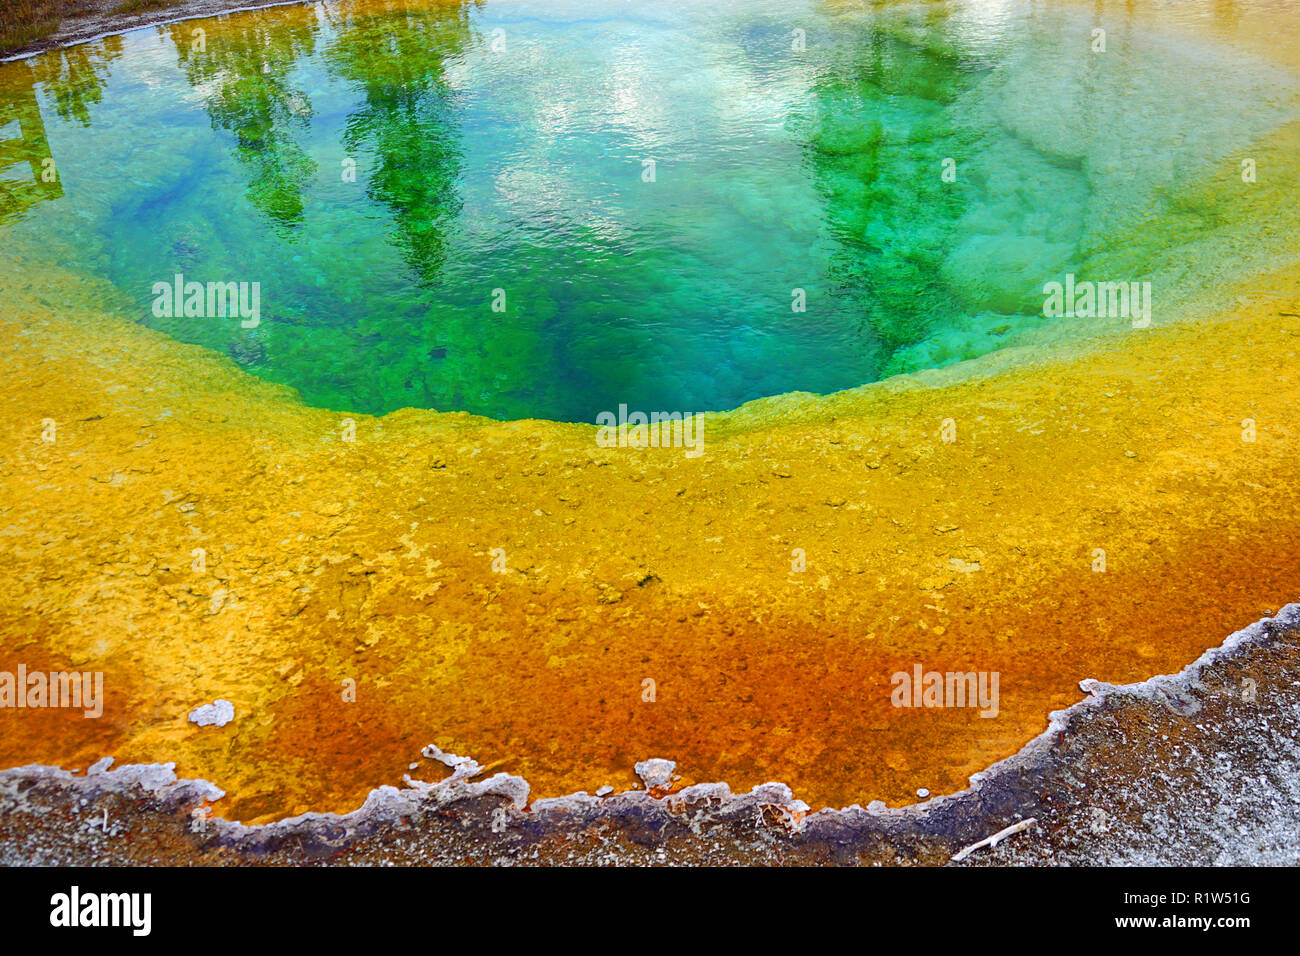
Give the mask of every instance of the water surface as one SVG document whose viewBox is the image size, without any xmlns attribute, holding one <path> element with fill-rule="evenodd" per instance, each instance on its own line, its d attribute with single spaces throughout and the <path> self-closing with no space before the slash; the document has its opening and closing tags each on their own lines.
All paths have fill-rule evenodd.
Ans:
<svg viewBox="0 0 1300 956">
<path fill-rule="evenodd" d="M 1179 249 L 1223 227 L 1231 212 L 1193 190 L 1292 113 L 1288 84 L 1263 65 L 1113 27 L 1107 50 L 1097 53 L 1088 15 L 1017 3 L 559 2 L 412 3 L 336 0 L 151 29 L 2 67 L 3 114 L 22 141 L 0 196 L 1 229 L 115 285 L 132 319 L 227 354 L 251 373 L 295 387 L 310 404 L 378 414 L 406 406 L 589 422 L 603 409 L 715 411 L 788 390 L 828 392 L 1001 349 L 1042 323 L 1043 285 L 1070 272 L 1099 281 L 1154 280 L 1164 303 L 1199 275 Z M 185 280 L 258 283 L 261 323 L 249 329 L 235 317 L 156 315 L 155 283 Z M 58 182 L 41 181 L 42 156 L 57 161 Z"/>
</svg>

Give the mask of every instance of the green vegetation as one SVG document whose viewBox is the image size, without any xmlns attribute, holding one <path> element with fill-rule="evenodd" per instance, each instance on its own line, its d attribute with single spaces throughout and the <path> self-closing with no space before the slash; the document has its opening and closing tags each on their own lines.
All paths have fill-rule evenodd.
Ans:
<svg viewBox="0 0 1300 956">
<path fill-rule="evenodd" d="M 0 53 L 18 50 L 51 34 L 57 27 L 66 4 L 59 0 L 11 0 L 11 2 L 0 7 Z"/>
<path fill-rule="evenodd" d="M 0 55 L 19 51 L 44 39 L 56 32 L 63 21 L 69 18 L 109 8 L 102 0 L 5 0 L 0 6 Z M 181 0 L 121 0 L 112 10 L 119 13 L 132 13 L 150 9 L 176 6 Z"/>
</svg>

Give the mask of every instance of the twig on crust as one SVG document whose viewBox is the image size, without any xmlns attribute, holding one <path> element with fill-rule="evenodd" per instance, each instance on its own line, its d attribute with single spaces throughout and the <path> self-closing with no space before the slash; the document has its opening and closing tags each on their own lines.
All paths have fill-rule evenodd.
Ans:
<svg viewBox="0 0 1300 956">
<path fill-rule="evenodd" d="M 1011 825 L 996 833 L 976 843 L 966 847 L 950 858 L 954 862 L 960 862 L 976 850 L 986 846 L 993 847 L 1004 838 L 1025 830 L 1036 823 L 1036 818 L 1032 817 Z"/>
</svg>

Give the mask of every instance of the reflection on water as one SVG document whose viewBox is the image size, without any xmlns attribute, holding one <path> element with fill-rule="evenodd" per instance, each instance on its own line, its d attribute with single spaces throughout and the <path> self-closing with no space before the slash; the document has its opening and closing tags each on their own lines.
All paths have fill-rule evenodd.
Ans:
<svg viewBox="0 0 1300 956">
<path fill-rule="evenodd" d="M 132 318 L 227 354 L 254 373 L 296 387 L 311 403 L 377 413 L 406 406 L 586 421 L 623 403 L 639 409 L 715 410 L 786 390 L 829 391 L 1006 347 L 1041 324 L 1042 286 L 1071 272 L 1099 280 L 1148 280 L 1165 291 L 1211 284 L 1249 225 L 1212 189 L 1247 147 L 1295 116 L 1295 79 L 1235 51 L 1187 47 L 1147 26 L 1137 7 L 1103 3 L 1111 40 L 1104 58 L 1088 46 L 1099 12 L 1007 0 L 880 5 L 858 2 L 653 3 L 610 7 L 583 0 L 417 3 L 406 0 L 334 0 L 203 21 L 202 43 L 188 22 L 9 64 L 1 70 L 0 212 L 14 240 L 58 241 L 87 271 L 111 280 L 138 304 Z M 260 283 L 262 325 L 151 314 L 151 288 L 180 272 L 192 280 Z M 1221 32 L 1237 29 L 1237 4 L 1191 4 Z M 58 177 L 40 177 L 55 152 Z"/>
<path fill-rule="evenodd" d="M 84 126 L 89 126 L 91 122 L 90 106 L 101 102 L 104 87 L 110 76 L 110 65 L 122 55 L 123 41 L 121 37 L 108 37 L 98 43 L 57 50 L 21 62 L 30 70 L 33 81 L 39 83 L 53 95 L 58 115 L 65 120 L 74 120 Z"/>
<path fill-rule="evenodd" d="M 234 153 L 249 175 L 248 201 L 276 223 L 287 226 L 300 221 L 303 213 L 302 193 L 317 172 L 317 165 L 297 143 L 297 134 L 310 128 L 312 107 L 305 91 L 293 84 L 293 73 L 298 60 L 315 52 L 315 14 L 309 6 L 266 9 L 239 31 L 227 31 L 211 43 L 196 38 L 189 23 L 172 24 L 168 30 L 189 85 L 206 90 L 205 107 L 214 127 L 232 133 Z"/>
<path fill-rule="evenodd" d="M 963 312 L 963 303 L 938 276 L 948 250 L 955 244 L 958 222 L 968 204 L 969 188 L 959 183 L 955 156 L 970 150 L 945 108 L 976 84 L 987 68 L 979 58 L 948 51 L 926 51 L 899 41 L 879 25 L 868 23 L 828 51 L 829 67 L 815 86 L 815 118 L 808 144 L 809 163 L 826 198 L 829 223 L 841 246 L 830 259 L 828 276 L 837 292 L 856 304 L 863 322 L 891 354 L 915 343 L 950 316 Z M 941 175 L 946 161 L 951 164 L 949 177 Z"/>
<path fill-rule="evenodd" d="M 461 56 L 470 42 L 468 13 L 464 6 L 449 4 L 416 11 L 401 2 L 366 3 L 353 0 L 328 8 L 326 15 L 337 28 L 337 39 L 326 56 L 331 69 L 360 92 L 361 105 L 349 113 L 343 143 L 351 158 L 366 157 L 368 196 L 393 212 L 409 264 L 422 281 L 437 283 L 446 252 L 444 236 L 461 205 L 455 188 L 461 171 L 453 92 L 444 79 L 445 64 Z"/>
<path fill-rule="evenodd" d="M 0 90 L 0 131 L 16 128 L 17 135 L 0 139 L 0 176 L 10 172 L 15 165 L 25 164 L 30 175 L 24 175 L 17 179 L 0 178 L 0 223 L 14 221 L 35 203 L 63 196 L 46 134 L 41 110 L 32 85 Z"/>
<path fill-rule="evenodd" d="M 53 51 L 43 56 L 11 64 L 4 83 L 0 85 L 0 224 L 16 221 L 35 203 L 61 197 L 63 192 L 35 88 L 38 83 L 52 95 L 57 116 L 89 127 L 91 122 L 90 107 L 101 100 L 103 86 L 109 76 L 109 64 L 121 55 L 122 41 L 120 37 L 109 37 L 98 44 Z M 26 164 L 30 170 L 30 178 L 22 174 L 16 181 L 7 175 L 16 164 Z M 10 137 L 3 131 L 15 127 L 17 135 Z"/>
</svg>

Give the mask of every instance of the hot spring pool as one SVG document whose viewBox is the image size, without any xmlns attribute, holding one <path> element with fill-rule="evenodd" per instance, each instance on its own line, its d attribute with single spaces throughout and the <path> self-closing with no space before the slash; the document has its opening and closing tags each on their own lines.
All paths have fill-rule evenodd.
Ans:
<svg viewBox="0 0 1300 956">
<path fill-rule="evenodd" d="M 0 672 L 103 671 L 104 719 L 24 707 L 0 737 L 0 767 L 167 761 L 228 791 L 217 812 L 246 822 L 359 807 L 374 787 L 401 781 L 428 742 L 525 779 L 537 797 L 636 785 L 635 764 L 653 756 L 678 762 L 685 782 L 788 783 L 809 808 L 914 804 L 920 791 L 949 795 L 1042 732 L 1048 715 L 1079 699 L 1081 677 L 1120 684 L 1174 671 L 1296 593 L 1298 221 L 1296 45 L 1254 5 L 1193 2 L 1145 7 L 1037 2 L 614 4 L 363 0 L 287 6 L 142 30 L 0 66 L 0 411 L 4 574 L 0 576 Z M 604 446 L 592 424 L 601 412 L 727 410 L 763 395 L 777 398 L 709 416 L 705 452 Z M 893 683 L 926 673 L 999 675 L 997 708 L 900 706 Z M 1079 305 L 1043 315 L 1053 284 L 1135 283 L 1150 290 L 1151 326 Z M 185 284 L 229 284 L 252 314 L 222 314 Z M 220 698 L 236 707 L 232 725 L 197 728 L 186 715 Z M 969 359 L 945 372 L 867 383 Z"/>
<path fill-rule="evenodd" d="M 8 241 L 44 245 L 58 261 L 111 281 L 123 295 L 111 306 L 177 338 L 224 352 L 253 374 L 297 388 L 308 404 L 378 414 L 403 407 L 589 422 L 606 409 L 720 410 L 789 390 L 825 393 L 998 350 L 1043 324 L 1044 285 L 1073 273 L 1082 281 L 1152 281 L 1157 317 L 1194 273 L 1223 265 L 1186 250 L 1231 231 L 1232 211 L 1201 187 L 1235 168 L 1245 146 L 1292 115 L 1287 84 L 1261 65 L 1125 34 L 1100 50 L 1086 14 L 1007 3 L 900 6 L 803 2 L 615 3 L 489 1 L 484 3 L 331 2 L 169 25 L 4 65 L 0 84 L 18 140 L 0 208 Z M 257 322 L 158 301 L 179 275 L 188 283 L 243 283 Z"/>
</svg>

